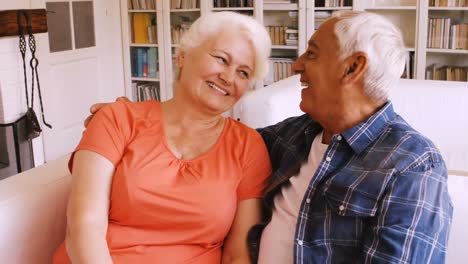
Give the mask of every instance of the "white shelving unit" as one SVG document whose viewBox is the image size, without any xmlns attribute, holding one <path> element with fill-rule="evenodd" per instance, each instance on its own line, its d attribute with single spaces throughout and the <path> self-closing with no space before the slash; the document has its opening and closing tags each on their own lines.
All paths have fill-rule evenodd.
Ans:
<svg viewBox="0 0 468 264">
<path fill-rule="evenodd" d="M 165 70 L 163 58 L 164 58 L 164 52 L 159 43 L 134 43 L 133 38 L 133 21 L 132 21 L 134 14 L 147 14 L 156 18 L 156 33 L 158 41 L 163 40 L 162 17 L 162 6 L 160 1 L 155 1 L 155 5 L 156 9 L 147 9 L 143 10 L 135 9 L 128 5 L 128 0 L 121 0 L 121 13 L 122 33 L 124 66 L 125 95 L 131 98 L 135 101 L 139 99 L 135 97 L 136 92 L 132 87 L 134 83 L 147 84 L 159 87 L 160 100 L 167 100 L 169 97 L 164 88 L 165 86 Z M 131 50 L 138 48 L 157 48 L 157 53 L 158 59 L 157 63 L 158 73 L 157 78 L 153 78 L 137 76 L 132 71 L 132 67 Z"/>
<path fill-rule="evenodd" d="M 307 41 L 306 30 L 307 24 L 306 19 L 307 15 L 306 0 L 299 0 L 294 3 L 274 3 L 261 1 L 259 8 L 259 15 L 260 21 L 269 31 L 272 42 L 272 58 L 270 62 L 270 72 L 268 77 L 257 85 L 257 89 L 263 86 L 287 77 L 293 74 L 291 70 L 291 65 L 293 61 L 305 51 Z M 293 39 L 297 39 L 296 43 Z"/>
<path fill-rule="evenodd" d="M 422 35 L 425 37 L 421 41 L 424 43 L 421 48 L 420 52 L 424 54 L 418 62 L 422 66 L 418 68 L 418 79 L 426 79 L 426 69 L 434 65 L 439 65 L 436 67 L 441 67 L 445 65 L 463 67 L 468 67 L 468 49 L 452 49 L 430 48 L 428 43 L 429 21 L 430 18 L 449 18 L 455 23 L 468 23 L 468 7 L 438 7 L 428 6 L 428 1 L 420 1 L 420 14 L 423 24 L 421 24 Z"/>
<path fill-rule="evenodd" d="M 163 41 L 164 49 L 164 57 L 166 77 L 165 88 L 169 100 L 174 94 L 173 86 L 174 74 L 174 69 L 173 60 L 176 50 L 179 46 L 179 43 L 174 38 L 173 33 L 175 28 L 187 27 L 203 13 L 206 9 L 206 1 L 199 1 L 195 7 L 188 9 L 178 9 L 171 6 L 170 0 L 163 0 L 163 27 L 164 37 Z"/>
<path fill-rule="evenodd" d="M 297 45 L 273 45 L 271 55 L 295 58 L 305 51 L 309 37 L 314 33 L 316 27 L 324 20 L 319 17 L 338 10 L 364 10 L 377 13 L 386 17 L 394 23 L 402 30 L 405 44 L 409 53 L 413 55 L 412 65 L 413 73 L 411 78 L 420 79 L 425 79 L 426 67 L 435 63 L 442 65 L 468 66 L 468 50 L 428 48 L 427 43 L 429 18 L 434 16 L 441 17 L 449 17 L 460 23 L 468 23 L 468 7 L 430 7 L 427 0 L 364 0 L 344 1 L 350 5 L 342 7 L 335 7 L 315 6 L 323 3 L 319 0 L 298 0 L 293 3 L 281 3 L 273 4 L 259 0 L 252 0 L 253 7 L 214 7 L 215 0 L 199 0 L 196 8 L 186 9 L 171 9 L 171 0 L 155 0 L 156 10 L 129 10 L 127 4 L 129 0 L 121 0 L 122 20 L 124 50 L 123 51 L 124 61 L 126 96 L 134 94 L 132 90 L 132 82 L 153 82 L 158 84 L 160 88 L 161 100 L 167 100 L 173 96 L 173 81 L 174 77 L 173 64 L 173 55 L 178 45 L 172 42 L 171 28 L 179 24 L 182 16 L 192 21 L 204 14 L 211 11 L 233 11 L 251 15 L 265 26 L 286 26 L 292 28 L 297 28 L 298 40 Z M 132 77 L 130 52 L 131 48 L 146 48 L 158 48 L 158 63 L 159 73 L 158 78 L 150 78 Z M 158 43 L 148 44 L 132 43 L 132 34 L 131 21 L 133 14 L 148 13 L 156 16 L 157 26 Z M 291 12 L 297 13 L 297 18 L 291 19 Z M 259 82 L 256 86 L 257 89 L 263 87 L 263 82 Z"/>
<path fill-rule="evenodd" d="M 326 17 L 331 16 L 331 13 L 335 11 L 346 10 L 350 10 L 354 9 L 354 3 L 361 0 L 345 1 L 345 6 L 325 6 L 325 1 L 314 0 L 310 0 L 305 2 L 305 7 L 306 11 L 305 14 L 306 18 L 305 20 L 307 24 L 305 35 L 305 47 L 307 47 L 307 43 L 309 38 L 326 18 Z"/>
<path fill-rule="evenodd" d="M 377 13 L 386 17 L 401 29 L 406 47 L 409 52 L 413 53 L 414 59 L 412 63 L 413 72 L 411 78 L 422 80 L 426 78 L 426 68 L 433 64 L 457 66 L 468 66 L 468 50 L 440 49 L 428 48 L 428 34 L 429 28 L 428 26 L 430 17 L 449 17 L 461 23 L 468 23 L 468 7 L 432 7 L 428 5 L 429 1 L 425 0 L 364 0 L 360 1 L 354 1 L 353 9 L 358 10 L 364 10 Z"/>
</svg>

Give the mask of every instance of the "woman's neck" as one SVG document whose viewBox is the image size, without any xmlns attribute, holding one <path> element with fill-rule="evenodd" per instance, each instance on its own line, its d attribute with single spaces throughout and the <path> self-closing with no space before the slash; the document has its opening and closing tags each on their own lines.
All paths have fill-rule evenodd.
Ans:
<svg viewBox="0 0 468 264">
<path fill-rule="evenodd" d="M 172 99 L 162 103 L 162 109 L 164 118 L 167 123 L 173 125 L 183 128 L 186 128 L 191 130 L 200 131 L 217 128 L 224 123 L 224 117 L 219 114 L 214 114 L 205 112 L 192 103 L 177 97 Z"/>
</svg>

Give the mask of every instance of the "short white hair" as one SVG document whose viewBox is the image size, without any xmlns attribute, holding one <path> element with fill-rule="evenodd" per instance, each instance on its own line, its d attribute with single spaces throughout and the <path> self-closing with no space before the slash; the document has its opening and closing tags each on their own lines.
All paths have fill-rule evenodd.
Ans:
<svg viewBox="0 0 468 264">
<path fill-rule="evenodd" d="M 401 32 L 394 24 L 382 16 L 368 12 L 352 11 L 340 11 L 333 13 L 333 17 L 338 19 L 334 29 L 340 50 L 340 60 L 343 60 L 357 52 L 366 52 L 368 59 L 368 65 L 367 70 L 364 74 L 364 79 L 365 91 L 368 96 L 377 100 L 384 100 L 388 99 L 389 91 L 396 85 L 404 70 L 405 62 L 407 56 Z"/>
<path fill-rule="evenodd" d="M 268 33 L 263 25 L 253 18 L 249 16 L 227 11 L 221 12 L 211 12 L 200 17 L 192 24 L 187 32 L 181 38 L 179 48 L 176 53 L 178 56 L 181 52 L 188 51 L 193 48 L 200 46 L 211 37 L 222 31 L 239 32 L 244 35 L 253 44 L 255 55 L 253 73 L 251 77 L 251 84 L 265 77 L 269 69 L 268 64 L 268 60 L 271 50 L 271 40 Z"/>
</svg>

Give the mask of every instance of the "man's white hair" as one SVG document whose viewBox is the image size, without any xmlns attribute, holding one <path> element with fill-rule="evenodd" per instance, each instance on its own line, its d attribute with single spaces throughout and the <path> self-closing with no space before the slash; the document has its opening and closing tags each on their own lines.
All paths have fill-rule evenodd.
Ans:
<svg viewBox="0 0 468 264">
<path fill-rule="evenodd" d="M 367 70 L 364 75 L 365 92 L 371 97 L 377 100 L 381 100 L 388 99 L 389 92 L 397 83 L 404 70 L 406 54 L 405 48 L 401 32 L 394 24 L 383 17 L 373 13 L 354 11 L 341 11 L 333 13 L 332 17 L 338 18 L 334 29 L 340 49 L 340 60 L 344 60 L 356 52 L 365 52 L 368 57 L 368 65 Z"/>
<path fill-rule="evenodd" d="M 251 84 L 265 77 L 268 72 L 268 60 L 271 50 L 271 40 L 268 33 L 263 25 L 251 17 L 233 12 L 226 11 L 222 12 L 212 12 L 201 16 L 194 22 L 186 33 L 182 36 L 179 49 L 177 51 L 177 55 L 184 51 L 186 52 L 193 48 L 197 47 L 201 45 L 210 38 L 223 31 L 234 32 L 238 32 L 244 35 L 252 44 L 254 48 L 255 56 L 253 73 L 251 77 Z"/>
</svg>

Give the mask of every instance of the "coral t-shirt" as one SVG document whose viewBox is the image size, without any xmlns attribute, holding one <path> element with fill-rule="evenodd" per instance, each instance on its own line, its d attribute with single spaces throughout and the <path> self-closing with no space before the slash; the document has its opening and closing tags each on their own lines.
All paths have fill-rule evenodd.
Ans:
<svg viewBox="0 0 468 264">
<path fill-rule="evenodd" d="M 227 119 L 221 135 L 216 143 L 205 153 L 191 160 L 182 160 L 175 157 L 166 144 L 160 103 L 151 101 L 136 103 L 115 102 L 99 111 L 88 126 L 76 150 L 88 150 L 98 153 L 112 162 L 115 166 L 110 197 L 109 222 L 107 233 L 107 241 L 111 256 L 115 263 L 220 263 L 222 244 L 232 224 L 239 200 L 261 197 L 271 171 L 271 166 L 265 145 L 260 135 L 254 130 L 232 119 Z M 54 263 L 70 263 L 63 242 L 54 256 Z M 72 168 L 73 156 L 69 162 Z"/>
</svg>

